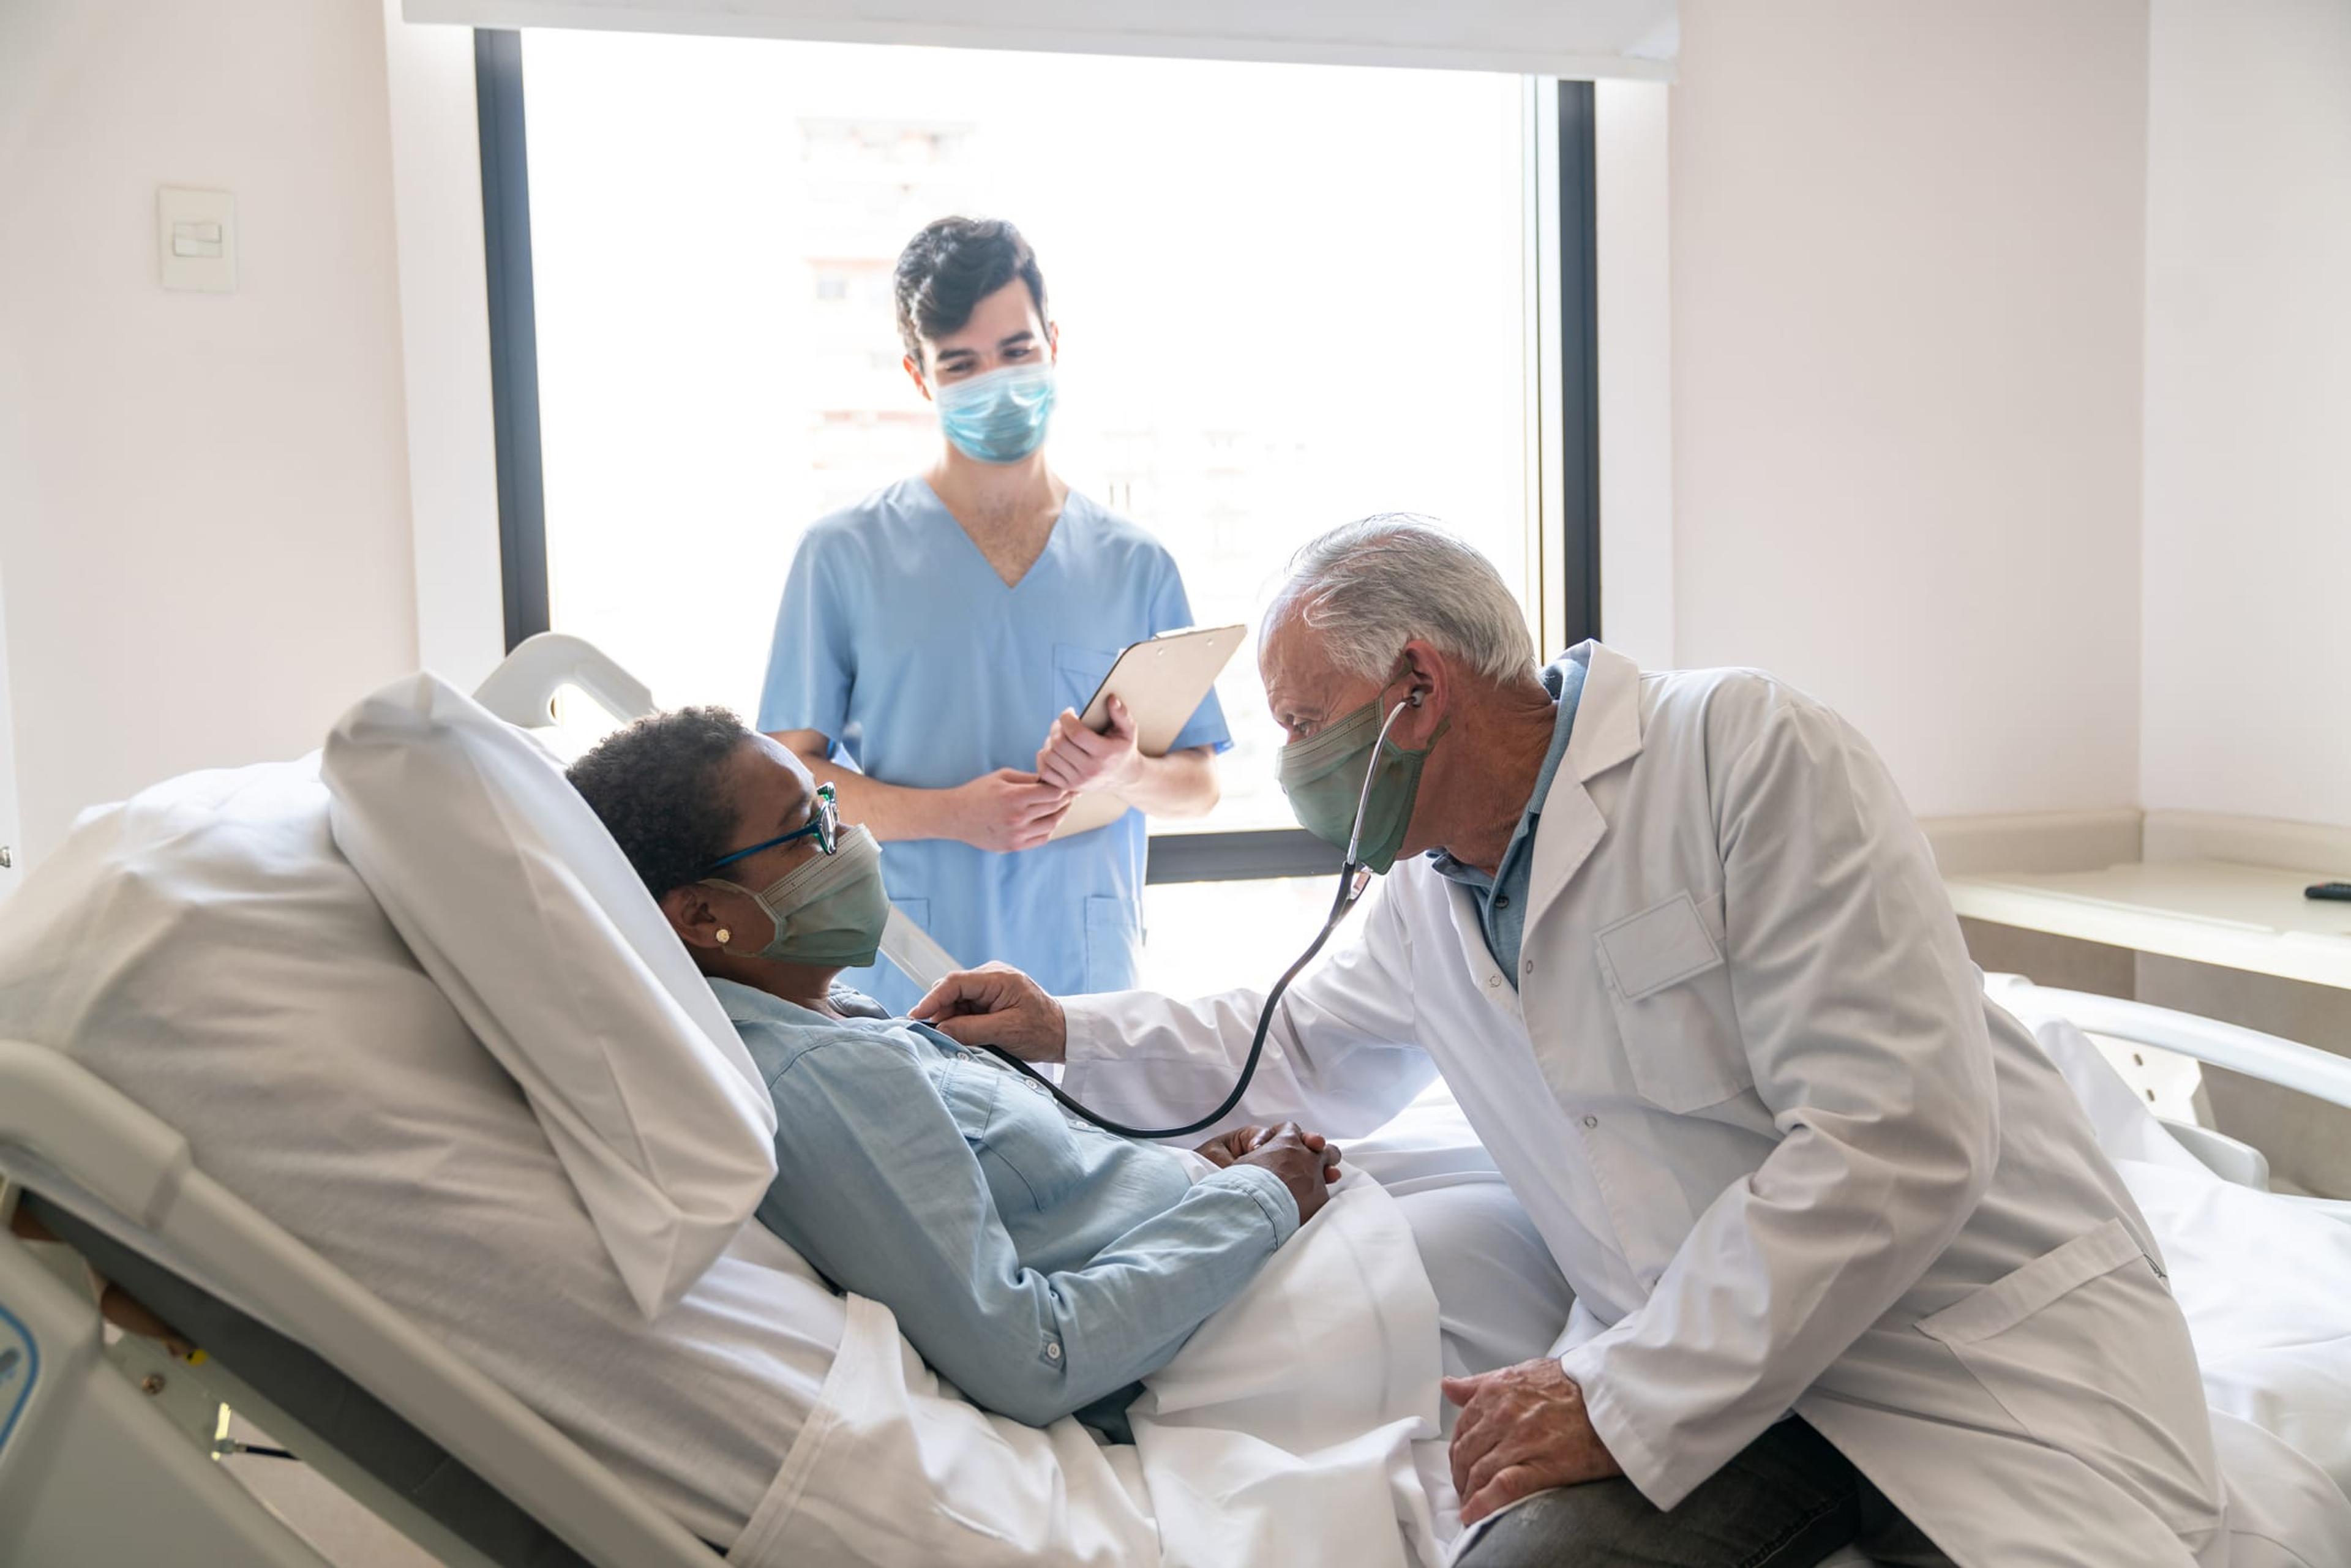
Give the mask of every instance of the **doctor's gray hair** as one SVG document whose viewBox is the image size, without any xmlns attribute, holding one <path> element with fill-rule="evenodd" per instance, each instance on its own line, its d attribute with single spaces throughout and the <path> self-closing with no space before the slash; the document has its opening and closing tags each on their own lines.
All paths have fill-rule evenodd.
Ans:
<svg viewBox="0 0 2351 1568">
<path fill-rule="evenodd" d="M 1420 637 L 1496 683 L 1534 673 L 1533 641 L 1520 607 L 1490 560 L 1434 519 L 1408 513 L 1374 515 L 1332 529 L 1303 547 L 1291 559 L 1288 579 L 1263 617 L 1260 641 L 1290 618 L 1313 631 L 1332 664 L 1353 674 L 1384 681 L 1393 675 L 1405 642 Z"/>
</svg>

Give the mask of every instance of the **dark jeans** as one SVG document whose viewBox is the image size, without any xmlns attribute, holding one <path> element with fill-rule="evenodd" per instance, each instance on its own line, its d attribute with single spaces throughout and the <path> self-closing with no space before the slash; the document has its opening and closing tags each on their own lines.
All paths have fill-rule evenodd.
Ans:
<svg viewBox="0 0 2351 1568">
<path fill-rule="evenodd" d="M 1887 1568 L 1950 1568 L 1950 1562 L 1827 1441 L 1800 1418 L 1791 1417 L 1769 1429 L 1670 1511 L 1659 1511 L 1622 1478 L 1541 1493 L 1498 1520 L 1458 1562 L 1456 1568 L 1807 1568 L 1840 1548 L 1855 1544 Z"/>
</svg>

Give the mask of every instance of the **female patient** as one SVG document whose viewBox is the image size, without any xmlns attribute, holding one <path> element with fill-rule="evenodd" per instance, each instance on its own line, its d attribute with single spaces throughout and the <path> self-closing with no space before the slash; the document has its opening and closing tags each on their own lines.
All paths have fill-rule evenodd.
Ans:
<svg viewBox="0 0 2351 1568">
<path fill-rule="evenodd" d="M 993 1059 L 832 986 L 841 970 L 872 963 L 888 912 L 877 844 L 861 826 L 840 826 L 800 759 L 722 709 L 703 707 L 654 716 L 611 737 L 570 768 L 569 777 L 611 832 L 715 990 L 768 1083 L 777 1109 L 778 1176 L 758 1216 L 840 1286 L 886 1303 L 925 1359 L 978 1405 L 1037 1426 L 1072 1413 L 1118 1439 L 1138 1379 L 1160 1368 L 1323 1203 L 1340 1153 L 1292 1125 L 1228 1133 L 1191 1155 L 1115 1137 L 1064 1113 L 1040 1088 Z"/>
</svg>

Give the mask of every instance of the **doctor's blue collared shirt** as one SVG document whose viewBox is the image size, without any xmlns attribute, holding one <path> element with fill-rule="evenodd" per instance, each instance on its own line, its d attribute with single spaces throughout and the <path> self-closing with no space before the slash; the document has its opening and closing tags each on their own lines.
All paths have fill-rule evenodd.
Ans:
<svg viewBox="0 0 2351 1568">
<path fill-rule="evenodd" d="M 1061 710 L 1083 707 L 1125 645 L 1194 622 L 1182 580 L 1170 553 L 1147 533 L 1071 491 L 1037 562 L 1009 589 L 925 480 L 911 477 L 814 525 L 799 544 L 782 598 L 757 727 L 764 731 L 814 730 L 831 739 L 833 758 L 894 785 L 946 789 L 1003 767 L 1028 771 Z M 1110 826 L 1011 854 L 985 851 L 951 840 L 893 841 L 884 848 L 883 876 L 893 902 L 963 965 L 1002 959 L 1025 970 L 1054 995 L 1125 989 L 1136 985 L 1146 819 L 1132 810 Z M 843 977 L 896 1014 L 909 1009 L 920 992 L 886 963 Z M 1175 748 L 1230 746 L 1223 715 L 1213 693 L 1172 743 Z"/>
<path fill-rule="evenodd" d="M 1520 954 L 1535 835 L 1540 816 L 1569 743 L 1589 664 L 1571 652 L 1542 671 L 1541 679 L 1557 702 L 1553 736 L 1526 808 L 1492 878 L 1438 850 L 1429 856 L 1437 873 L 1470 888 L 1477 900 L 1482 933 L 1490 955 L 1515 988 L 1519 982 Z"/>
</svg>

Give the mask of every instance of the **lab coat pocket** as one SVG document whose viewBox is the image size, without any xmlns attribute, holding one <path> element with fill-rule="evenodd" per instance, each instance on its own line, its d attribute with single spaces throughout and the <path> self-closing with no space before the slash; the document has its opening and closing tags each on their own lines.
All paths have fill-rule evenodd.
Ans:
<svg viewBox="0 0 2351 1568">
<path fill-rule="evenodd" d="M 1086 898 L 1084 928 L 1085 957 L 1084 989 L 1089 993 L 1133 989 L 1136 985 L 1141 936 L 1128 899 L 1115 895 L 1095 894 Z"/>
<path fill-rule="evenodd" d="M 2112 1218 L 1917 1323 L 1918 1331 L 1946 1344 L 2027 1436 L 2072 1456 L 2152 1508 L 2175 1531 L 2194 1531 L 2212 1524 L 2220 1500 L 2208 1411 L 2186 1322 L 2160 1271 L 2121 1220 Z"/>
<path fill-rule="evenodd" d="M 1096 650 L 1074 644 L 1057 643 L 1052 647 L 1055 670 L 1053 700 L 1056 712 L 1064 707 L 1082 714 L 1098 687 L 1113 668 L 1118 656 L 1115 652 Z"/>
<path fill-rule="evenodd" d="M 1713 894 L 1705 902 L 1711 924 L 1687 890 L 1599 929 L 1595 936 L 1597 954 L 1635 1088 L 1641 1097 L 1668 1111 L 1682 1113 L 1723 1102 L 1750 1087 L 1754 1080 L 1738 1031 L 1720 943 L 1720 897 Z"/>
</svg>

